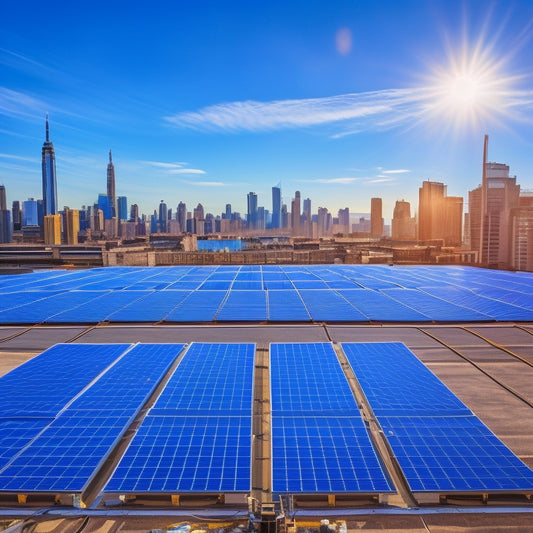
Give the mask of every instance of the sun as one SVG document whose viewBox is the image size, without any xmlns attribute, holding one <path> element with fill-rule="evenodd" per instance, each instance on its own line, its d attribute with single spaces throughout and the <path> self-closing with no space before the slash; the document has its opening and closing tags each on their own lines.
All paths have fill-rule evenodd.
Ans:
<svg viewBox="0 0 533 533">
<path fill-rule="evenodd" d="M 509 56 L 498 56 L 494 43 L 487 43 L 481 38 L 476 44 L 468 46 L 465 42 L 454 50 L 448 49 L 447 60 L 442 64 L 434 64 L 430 66 L 430 74 L 426 76 L 423 91 L 423 110 L 420 119 L 446 131 L 451 130 L 458 135 L 466 131 L 479 133 L 496 124 L 505 126 L 507 121 L 521 119 L 514 115 L 515 101 L 518 95 L 517 84 L 522 77 L 509 75 Z"/>
</svg>

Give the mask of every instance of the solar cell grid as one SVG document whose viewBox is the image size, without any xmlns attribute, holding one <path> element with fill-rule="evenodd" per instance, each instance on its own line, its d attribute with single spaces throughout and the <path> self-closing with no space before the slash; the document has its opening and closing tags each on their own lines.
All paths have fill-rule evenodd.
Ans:
<svg viewBox="0 0 533 533">
<path fill-rule="evenodd" d="M 333 348 L 329 343 L 272 343 L 270 347 L 271 369 L 271 398 L 272 412 L 278 414 L 287 413 L 305 415 L 311 415 L 315 412 L 336 414 L 348 411 L 353 411 L 358 413 L 356 403 Z"/>
<path fill-rule="evenodd" d="M 361 418 L 357 417 L 306 417 L 274 416 L 272 422 L 273 488 L 275 492 L 290 493 L 331 493 L 354 492 L 388 492 L 392 489 L 384 475 Z"/>
<path fill-rule="evenodd" d="M 185 345 L 139 344 L 128 351 L 94 383 L 70 403 L 59 414 L 45 429 L 0 471 L 0 489 L 5 491 L 60 492 L 82 491 L 117 441 L 124 432 Z"/>
<path fill-rule="evenodd" d="M 198 416 L 147 416 L 106 487 L 105 492 L 172 492 L 246 492 L 250 489 L 251 467 L 251 417 Z"/>
<path fill-rule="evenodd" d="M 253 395 L 253 365 L 255 350 L 255 344 L 216 344 L 194 343 L 190 347 L 152 409 L 150 415 L 174 415 L 192 411 L 210 415 L 219 414 L 250 415 Z"/>
<path fill-rule="evenodd" d="M 492 491 L 533 490 L 533 472 L 496 438 L 493 433 L 474 416 L 467 417 L 380 417 L 380 424 L 407 479 L 412 490 L 416 492 L 439 491 Z"/>
<path fill-rule="evenodd" d="M 253 384 L 253 375 L 255 348 L 253 344 L 214 344 L 196 343 L 191 345 L 154 406 L 145 418 L 105 489 L 106 492 L 246 492 L 250 490 L 251 480 L 251 456 Z"/>
<path fill-rule="evenodd" d="M 349 363 L 356 375 L 375 414 L 379 416 L 425 415 L 429 416 L 442 414 L 471 415 L 471 411 L 402 343 L 341 343 L 342 348 L 346 355 Z"/>
<path fill-rule="evenodd" d="M 533 472 L 524 464 L 428 370 L 422 364 L 406 347 L 398 343 L 373 344 L 369 343 L 355 344 L 347 343 L 342 346 L 371 407 L 375 414 L 412 491 L 417 492 L 455 492 L 524 490 L 529 491 L 533 489 Z"/>
</svg>

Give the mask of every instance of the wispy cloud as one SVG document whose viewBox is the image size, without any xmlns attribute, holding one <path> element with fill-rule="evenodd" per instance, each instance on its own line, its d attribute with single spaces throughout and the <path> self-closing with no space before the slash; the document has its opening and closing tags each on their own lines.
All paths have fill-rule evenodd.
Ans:
<svg viewBox="0 0 533 533">
<path fill-rule="evenodd" d="M 333 125 L 341 130 L 330 135 L 331 138 L 340 138 L 366 131 L 388 130 L 402 126 L 408 128 L 446 113 L 443 103 L 443 88 L 438 86 L 429 86 L 353 93 L 320 98 L 279 100 L 263 102 L 253 100 L 223 103 L 202 108 L 196 111 L 184 112 L 165 117 L 164 120 L 177 127 L 202 131 L 220 131 L 230 133 L 272 131 L 286 129 L 306 128 L 316 126 Z M 514 110 L 516 119 L 518 110 L 530 113 L 533 100 L 533 90 L 495 90 L 495 101 L 500 102 L 488 118 Z"/>
<path fill-rule="evenodd" d="M 403 109 L 407 114 L 412 106 L 420 105 L 426 91 L 419 89 L 391 89 L 361 93 L 354 93 L 321 98 L 282 100 L 268 102 L 248 101 L 224 103 L 207 107 L 194 112 L 185 112 L 164 118 L 175 126 L 191 129 L 234 132 L 245 131 L 267 131 L 290 128 L 298 128 L 372 117 L 382 117 L 387 114 L 395 113 Z"/>
<path fill-rule="evenodd" d="M 183 166 L 188 164 L 185 162 L 170 162 L 148 161 L 141 161 L 141 163 L 153 166 L 157 168 L 170 169 L 179 169 L 183 167 Z"/>
<path fill-rule="evenodd" d="M 173 169 L 169 169 L 167 172 L 170 174 L 206 174 L 206 171 L 202 170 L 203 169 L 185 168 L 175 168 Z"/>
<path fill-rule="evenodd" d="M 408 173 L 411 171 L 407 169 L 394 169 L 392 170 L 382 170 L 382 173 L 385 174 L 401 174 Z"/>
<path fill-rule="evenodd" d="M 368 180 L 367 183 L 384 183 L 394 181 L 394 178 L 380 177 L 376 177 L 378 178 Z"/>
<path fill-rule="evenodd" d="M 41 161 L 40 159 L 31 157 L 19 156 L 14 155 L 10 154 L 0 153 L 0 159 L 6 159 L 20 161 L 35 163 L 40 163 Z"/>
<path fill-rule="evenodd" d="M 0 87 L 0 113 L 8 116 L 29 117 L 42 117 L 43 110 L 45 110 L 49 107 L 42 101 L 29 95 L 3 87 Z"/>
</svg>

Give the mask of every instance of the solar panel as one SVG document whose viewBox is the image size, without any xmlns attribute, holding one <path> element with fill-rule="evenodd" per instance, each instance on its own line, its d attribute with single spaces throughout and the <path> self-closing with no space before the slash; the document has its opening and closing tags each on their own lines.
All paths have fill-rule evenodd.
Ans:
<svg viewBox="0 0 533 533">
<path fill-rule="evenodd" d="M 413 492 L 442 491 L 529 491 L 533 490 L 533 472 L 517 457 L 475 416 L 463 417 L 380 417 L 379 421 L 397 459 Z"/>
<path fill-rule="evenodd" d="M 391 491 L 391 486 L 380 464 L 350 388 L 331 344 L 325 343 L 293 344 L 276 344 L 270 344 L 272 444 L 272 475 L 273 491 L 282 493 L 381 492 Z"/>
<path fill-rule="evenodd" d="M 382 289 L 381 292 L 403 304 L 408 306 L 436 321 L 486 321 L 492 318 L 487 315 L 465 307 L 458 306 L 417 290 L 411 289 Z"/>
<path fill-rule="evenodd" d="M 105 492 L 147 492 L 249 492 L 251 484 L 251 456 L 254 350 L 254 344 L 212 344 L 196 343 L 191 345 L 153 407 L 145 418 L 106 487 Z"/>
<path fill-rule="evenodd" d="M 413 492 L 450 492 L 526 490 L 533 490 L 533 472 L 512 453 L 466 406 L 401 343 L 343 343 L 342 347 L 371 407 L 375 414 L 410 487 Z"/>
<path fill-rule="evenodd" d="M 454 415 L 472 415 L 471 411 L 402 343 L 342 343 L 342 348 L 366 395 L 376 416 L 431 416 L 443 414 Z"/>
<path fill-rule="evenodd" d="M 313 319 L 318 321 L 347 322 L 353 321 L 358 322 L 368 322 L 368 318 L 352 306 L 339 293 L 329 290 L 322 290 L 299 290 L 299 293 Z"/>
<path fill-rule="evenodd" d="M 301 298 L 296 290 L 267 290 L 268 308 L 268 321 L 285 321 L 289 322 L 296 321 L 309 321 L 311 318 Z"/>
<path fill-rule="evenodd" d="M 0 378 L 0 418 L 19 417 L 53 417 L 76 395 L 121 355 L 130 345 L 126 344 L 102 345 L 98 344 L 58 344 L 24 363 Z"/>
<path fill-rule="evenodd" d="M 139 344 L 127 352 L 95 382 L 74 400 L 34 439 L 0 471 L 0 491 L 48 492 L 78 492 L 83 490 L 132 421 L 185 345 Z M 114 351 L 113 345 L 107 345 L 110 350 Z"/>
<path fill-rule="evenodd" d="M 361 418 L 356 414 L 352 417 L 323 417 L 317 416 L 294 417 L 290 416 L 272 416 L 272 454 L 273 488 L 274 492 L 289 493 L 322 493 L 391 492 L 391 487 L 385 476 L 369 439 L 367 431 Z"/>
<path fill-rule="evenodd" d="M 107 319 L 113 322 L 155 322 L 163 320 L 166 316 L 186 298 L 192 293 L 188 291 L 165 290 L 165 291 L 152 292 L 109 315 Z"/>
<path fill-rule="evenodd" d="M 222 305 L 215 317 L 217 321 L 263 321 L 267 320 L 266 296 L 266 291 L 260 290 L 233 290 L 229 292 L 228 297 Z"/>
<path fill-rule="evenodd" d="M 193 292 L 166 316 L 165 320 L 169 322 L 208 322 L 213 321 L 220 306 L 226 297 L 228 291 L 210 291 L 205 290 Z"/>
</svg>

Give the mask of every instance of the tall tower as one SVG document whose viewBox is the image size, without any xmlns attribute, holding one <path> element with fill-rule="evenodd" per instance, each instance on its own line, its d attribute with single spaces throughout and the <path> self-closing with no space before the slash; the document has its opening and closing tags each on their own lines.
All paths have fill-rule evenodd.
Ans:
<svg viewBox="0 0 533 533">
<path fill-rule="evenodd" d="M 292 226 L 292 235 L 297 236 L 301 234 L 300 220 L 301 216 L 301 196 L 300 191 L 295 191 L 295 197 L 292 202 L 291 208 Z"/>
<path fill-rule="evenodd" d="M 44 210 L 44 216 L 57 214 L 57 192 L 56 177 L 55 154 L 53 144 L 50 140 L 48 114 L 46 116 L 46 139 L 42 148 L 42 191 Z"/>
<path fill-rule="evenodd" d="M 371 198 L 371 236 L 375 238 L 379 238 L 383 236 L 384 222 L 382 215 L 382 198 Z"/>
<path fill-rule="evenodd" d="M 281 228 L 281 185 L 280 183 L 272 188 L 272 219 L 271 228 Z"/>
<path fill-rule="evenodd" d="M 247 220 L 249 229 L 256 229 L 257 223 L 257 211 L 258 205 L 257 194 L 254 192 L 249 192 L 247 196 Z"/>
<path fill-rule="evenodd" d="M 109 151 L 109 162 L 107 168 L 107 190 L 108 204 L 111 209 L 111 216 L 112 218 L 116 216 L 116 210 L 115 183 L 115 175 L 114 166 L 112 160 L 112 154 L 110 149 Z"/>
</svg>

